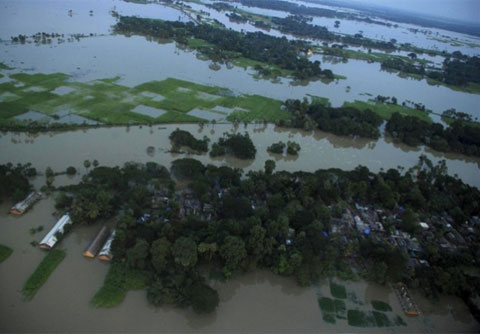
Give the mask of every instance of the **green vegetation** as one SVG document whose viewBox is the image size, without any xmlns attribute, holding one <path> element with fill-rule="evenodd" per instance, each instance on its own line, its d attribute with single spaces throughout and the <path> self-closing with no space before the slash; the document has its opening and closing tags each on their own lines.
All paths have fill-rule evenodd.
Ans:
<svg viewBox="0 0 480 334">
<path fill-rule="evenodd" d="M 63 260 L 66 256 L 65 251 L 58 249 L 53 249 L 47 254 L 31 276 L 27 280 L 22 289 L 22 294 L 28 299 L 32 299 L 37 292 L 46 281 L 56 268 Z"/>
<path fill-rule="evenodd" d="M 307 101 L 293 100 L 286 100 L 285 105 L 287 110 L 292 116 L 292 120 L 276 122 L 278 125 L 283 126 L 299 128 L 310 130 L 316 128 L 339 135 L 352 136 L 357 136 L 376 139 L 380 137 L 379 127 L 383 120 L 375 113 L 368 109 L 361 110 L 350 107 L 332 108 L 321 103 L 308 103 Z"/>
<path fill-rule="evenodd" d="M 279 154 L 283 154 L 286 146 L 284 142 L 281 141 L 277 143 L 274 143 L 270 146 L 267 149 L 268 152 Z"/>
<path fill-rule="evenodd" d="M 0 165 L 0 201 L 7 199 L 17 202 L 25 199 L 28 194 L 31 190 L 31 186 L 29 182 L 28 178 L 37 174 L 36 169 L 31 167 L 31 164 L 20 165 L 13 166 L 11 163 L 6 165 Z"/>
<path fill-rule="evenodd" d="M 292 155 L 298 155 L 298 153 L 301 149 L 300 145 L 297 143 L 292 141 L 288 141 L 287 144 L 287 154 Z"/>
<path fill-rule="evenodd" d="M 361 110 L 370 110 L 374 112 L 378 115 L 385 120 L 389 120 L 395 112 L 405 116 L 410 116 L 418 118 L 424 121 L 429 123 L 433 123 L 433 121 L 430 117 L 427 112 L 422 111 L 410 108 L 400 105 L 393 104 L 389 104 L 378 102 L 371 100 L 367 102 L 363 101 L 356 100 L 353 102 L 345 102 L 342 107 L 349 107 Z"/>
<path fill-rule="evenodd" d="M 438 151 L 449 151 L 456 152 L 468 155 L 480 156 L 480 127 L 458 120 L 451 123 L 445 130 L 441 124 L 431 124 L 415 117 L 409 116 L 403 116 L 398 113 L 394 113 L 386 125 L 386 131 L 393 137 L 410 146 L 427 145 Z"/>
<path fill-rule="evenodd" d="M 117 33 L 142 35 L 154 38 L 173 39 L 182 44 L 191 45 L 200 45 L 200 51 L 209 58 L 216 62 L 231 62 L 237 58 L 242 57 L 276 66 L 282 69 L 291 70 L 294 78 L 299 80 L 325 78 L 335 79 L 331 70 L 321 70 L 319 61 L 310 62 L 306 57 L 298 57 L 300 51 L 305 51 L 308 47 L 308 43 L 301 41 L 289 41 L 284 38 L 275 37 L 258 32 L 252 33 L 245 33 L 216 27 L 212 25 L 204 24 L 195 25 L 191 23 L 174 22 L 134 17 L 119 16 L 119 20 L 114 28 Z M 196 40 L 203 40 L 209 44 L 200 43 Z M 187 40 L 194 38 L 195 42 L 191 43 Z"/>
<path fill-rule="evenodd" d="M 322 311 L 326 313 L 334 313 L 335 311 L 335 304 L 333 299 L 326 297 L 321 297 L 318 301 L 319 306 Z"/>
<path fill-rule="evenodd" d="M 148 275 L 148 273 L 128 269 L 124 264 L 118 263 L 112 263 L 105 279 L 104 284 L 91 300 L 92 304 L 96 307 L 113 307 L 119 305 L 124 299 L 128 290 L 136 290 L 145 288 Z"/>
<path fill-rule="evenodd" d="M 171 78 L 161 81 L 148 82 L 132 88 L 115 84 L 116 78 L 101 80 L 85 83 L 66 81 L 70 78 L 64 74 L 19 74 L 10 75 L 23 84 L 23 87 L 16 87 L 17 80 L 0 84 L 0 108 L 3 112 L 0 116 L 0 127 L 8 129 L 40 129 L 49 130 L 66 126 L 52 122 L 62 122 L 61 114 L 67 111 L 85 118 L 85 122 L 95 121 L 107 125 L 202 122 L 207 120 L 188 114 L 194 110 L 203 110 L 214 115 L 220 119 L 247 121 L 265 121 L 272 122 L 289 118 L 288 112 L 281 110 L 281 101 L 275 100 L 257 95 L 235 95 L 227 89 L 214 86 L 207 86 Z M 14 118 L 29 111 L 34 110 L 42 114 L 31 118 L 42 118 L 31 121 L 21 121 Z M 66 125 L 71 127 L 87 125 L 85 123 Z M 57 88 L 60 92 L 64 89 L 65 95 L 55 94 Z M 223 112 L 221 108 L 231 109 L 232 113 Z"/>
<path fill-rule="evenodd" d="M 130 270 L 148 273 L 147 286 L 147 298 L 154 305 L 172 304 L 183 307 L 192 306 L 197 312 L 210 312 L 218 303 L 217 293 L 207 286 L 201 266 L 220 272 L 225 279 L 255 268 L 266 268 L 277 274 L 294 277 L 301 286 L 308 286 L 317 283 L 321 277 L 334 275 L 347 276 L 351 271 L 351 254 L 355 254 L 362 266 L 358 273 L 381 284 L 402 279 L 407 271 L 406 256 L 402 250 L 384 239 L 373 237 L 352 238 L 342 242 L 338 234 L 330 233 L 333 222 L 332 217 L 339 217 L 356 203 L 372 203 L 372 208 L 383 210 L 389 215 L 400 205 L 418 215 L 440 215 L 446 212 L 452 216 L 452 227 L 457 228 L 479 213 L 480 191 L 457 178 L 448 176 L 444 162 L 435 166 L 423 156 L 416 167 L 403 173 L 395 169 L 374 174 L 364 167 L 357 167 L 354 171 L 319 170 L 314 173 L 273 172 L 274 166 L 266 170 L 250 171 L 245 177 L 239 169 L 206 165 L 194 159 L 179 159 L 172 163 L 171 174 L 182 181 L 182 190 L 175 192 L 175 184 L 166 168 L 152 162 L 146 164 L 128 163 L 121 168 L 96 167 L 78 184 L 61 188 L 74 197 L 73 203 L 67 208 L 75 222 L 95 223 L 118 215 L 116 226 L 116 236 L 112 248 L 115 261 L 124 266 L 120 270 Z M 442 291 L 459 295 L 476 293 L 474 280 L 458 267 L 470 264 L 478 246 L 474 242 L 459 253 L 443 252 L 434 248 L 426 255 L 430 265 L 412 276 L 422 288 L 428 289 L 433 293 Z M 318 302 L 323 314 L 330 313 L 338 320 L 346 315 L 351 323 L 362 323 L 355 313 L 347 314 L 351 303 L 362 304 L 349 299 L 350 295 L 338 283 L 331 286 L 331 294 L 345 299 L 322 297 Z M 104 305 L 113 305 L 122 299 L 127 287 L 122 275 L 113 272 L 107 280 Z M 386 324 L 384 317 L 377 314 L 379 325 Z M 454 280 L 441 279 L 447 274 L 456 276 Z M 365 314 L 365 318 L 375 320 L 374 314 Z M 403 231 L 403 222 L 396 227 Z M 398 218 L 406 221 L 405 213 Z"/>
<path fill-rule="evenodd" d="M 376 300 L 372 300 L 371 303 L 373 307 L 375 310 L 385 312 L 392 311 L 392 310 L 391 306 L 387 303 L 380 301 Z"/>
<path fill-rule="evenodd" d="M 0 245 L 0 263 L 4 262 L 13 252 L 14 251 L 10 248 L 6 246 L 2 245 Z"/>
<path fill-rule="evenodd" d="M 330 291 L 333 297 L 341 299 L 346 299 L 347 297 L 345 286 L 342 285 L 334 282 L 332 281 L 331 280 L 329 285 L 330 287 Z"/>
<path fill-rule="evenodd" d="M 230 154 L 240 159 L 254 159 L 256 154 L 256 149 L 254 145 L 247 132 L 243 135 L 238 133 L 234 134 L 224 133 L 223 137 L 219 138 L 218 142 L 213 144 L 210 156 L 214 157 L 221 156 L 225 154 Z"/>
<path fill-rule="evenodd" d="M 373 316 L 377 327 L 389 327 L 393 325 L 393 323 L 389 320 L 388 316 L 384 313 L 376 311 L 372 311 Z"/>
<path fill-rule="evenodd" d="M 375 327 L 376 323 L 375 321 L 375 317 L 369 312 L 361 311 L 362 310 L 357 310 L 351 309 L 353 310 L 348 310 L 347 317 L 349 326 L 360 327 Z"/>
<path fill-rule="evenodd" d="M 197 139 L 187 131 L 181 130 L 177 128 L 177 129 L 170 134 L 169 138 L 172 142 L 175 149 L 177 149 L 182 146 L 186 146 L 197 152 L 208 152 L 208 143 L 209 139 L 206 137 L 202 140 Z"/>
</svg>

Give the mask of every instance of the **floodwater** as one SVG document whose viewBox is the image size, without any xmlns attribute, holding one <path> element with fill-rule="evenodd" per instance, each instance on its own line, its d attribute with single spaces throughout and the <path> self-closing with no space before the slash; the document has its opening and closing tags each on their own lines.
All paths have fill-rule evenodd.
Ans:
<svg viewBox="0 0 480 334">
<path fill-rule="evenodd" d="M 172 148 L 168 137 L 177 127 L 190 132 L 198 138 L 209 137 L 213 144 L 223 133 L 236 129 L 232 124 L 221 124 L 200 126 L 195 124 L 178 125 L 174 124 L 161 126 L 126 127 L 103 128 L 31 135 L 23 133 L 4 133 L 0 138 L 0 165 L 9 162 L 16 164 L 31 162 L 35 167 L 42 171 L 49 167 L 58 172 L 63 171 L 69 166 L 75 166 L 79 172 L 84 172 L 83 164 L 84 160 L 98 160 L 101 165 L 110 166 L 123 165 L 127 161 L 142 162 L 153 161 L 168 167 L 174 159 L 191 157 L 199 160 L 206 164 L 224 165 L 240 168 L 246 171 L 263 169 L 265 161 L 269 159 L 276 161 L 277 170 L 298 171 L 315 171 L 319 169 L 336 168 L 351 170 L 360 165 L 364 165 L 374 172 L 402 166 L 408 169 L 416 164 L 420 155 L 424 154 L 435 163 L 445 158 L 450 175 L 458 174 L 466 183 L 480 187 L 480 179 L 478 175 L 480 159 L 467 157 L 457 154 L 445 154 L 422 148 L 413 148 L 403 145 L 396 145 L 383 138 L 377 141 L 340 137 L 320 131 L 309 132 L 276 127 L 272 125 L 239 125 L 237 131 L 242 133 L 247 130 L 257 149 L 256 160 L 242 160 L 230 157 L 212 159 L 207 155 L 192 155 L 165 153 Z M 298 157 L 284 156 L 269 153 L 265 150 L 274 142 L 291 140 L 300 143 L 301 149 Z M 153 146 L 155 150 L 154 155 L 146 153 L 149 146 Z"/>
<path fill-rule="evenodd" d="M 475 117 L 479 116 L 480 95 L 455 91 L 442 86 L 434 86 L 427 84 L 426 80 L 419 80 L 408 78 L 401 78 L 396 74 L 381 70 L 379 63 L 370 64 L 359 60 L 350 60 L 346 63 L 326 63 L 321 66 L 330 69 L 335 73 L 346 76 L 347 80 L 339 80 L 327 84 L 320 81 L 312 82 L 305 86 L 292 84 L 290 79 L 281 79 L 278 84 L 267 80 L 257 80 L 252 76 L 254 72 L 237 67 L 229 68 L 223 64 L 218 72 L 209 69 L 210 62 L 198 59 L 196 52 L 178 48 L 175 43 L 160 44 L 155 42 L 149 42 L 143 37 L 138 36 L 128 37 L 116 35 L 81 39 L 77 42 L 58 44 L 50 46 L 33 44 L 15 45 L 0 43 L 0 61 L 21 71 L 39 73 L 53 73 L 60 72 L 70 74 L 75 81 L 89 81 L 101 78 L 122 77 L 117 83 L 133 86 L 152 80 L 159 80 L 172 77 L 209 85 L 215 85 L 228 88 L 238 93 L 259 94 L 278 99 L 296 98 L 301 99 L 307 94 L 328 97 L 334 106 L 341 106 L 345 101 L 366 100 L 370 98 L 363 93 L 387 96 L 396 96 L 400 102 L 407 100 L 425 104 L 427 108 L 439 113 L 451 108 L 468 113 Z M 324 61 L 323 56 L 315 55 L 309 59 Z"/>
<path fill-rule="evenodd" d="M 158 331 L 245 332 L 317 332 L 321 330 L 332 332 L 352 331 L 365 333 L 384 332 L 386 329 L 349 327 L 346 321 L 338 321 L 335 326 L 324 322 L 317 301 L 317 291 L 328 291 L 327 282 L 322 282 L 318 287 L 304 288 L 298 287 L 293 279 L 280 277 L 266 271 L 258 271 L 237 277 L 226 283 L 212 282 L 213 287 L 219 291 L 220 305 L 214 313 L 207 315 L 197 315 L 190 309 L 180 309 L 169 307 L 155 308 L 148 304 L 145 291 L 129 291 L 123 303 L 113 309 L 96 309 L 90 305 L 90 300 L 101 286 L 108 269 L 108 264 L 83 258 L 82 253 L 101 225 L 75 227 L 56 247 L 66 250 L 67 256 L 37 293 L 32 301 L 24 301 L 20 292 L 24 283 L 45 255 L 44 251 L 30 245 L 33 240 L 39 241 L 56 222 L 52 214 L 55 210 L 53 198 L 41 199 L 29 212 L 19 218 L 7 214 L 8 204 L 0 205 L 0 244 L 10 246 L 15 252 L 0 267 L 0 332 L 121 332 Z M 475 332 L 480 328 L 459 298 L 445 297 L 435 302 L 425 299 L 420 294 L 414 298 L 426 313 L 419 318 L 411 318 L 402 315 L 409 327 L 392 327 L 387 330 L 392 333 L 415 332 Z M 395 314 L 402 314 L 399 304 L 392 291 L 385 287 L 362 282 L 343 282 L 348 291 L 353 291 L 358 298 L 368 303 L 372 300 L 380 300 L 390 303 Z M 32 235 L 28 230 L 43 225 L 45 231 Z"/>
</svg>

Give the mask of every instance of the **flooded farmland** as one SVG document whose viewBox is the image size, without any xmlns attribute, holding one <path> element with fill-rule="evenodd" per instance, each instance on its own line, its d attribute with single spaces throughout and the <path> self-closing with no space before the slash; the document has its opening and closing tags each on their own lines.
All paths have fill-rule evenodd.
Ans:
<svg viewBox="0 0 480 334">
<path fill-rule="evenodd" d="M 451 296 L 443 296 L 436 300 L 426 299 L 420 291 L 411 291 L 423 314 L 416 318 L 405 316 L 392 288 L 364 281 L 334 281 L 347 289 L 348 296 L 345 300 L 346 308 L 371 314 L 371 301 L 381 301 L 391 306 L 387 319 L 399 317 L 405 322 L 386 328 L 349 326 L 347 320 L 340 318 L 334 323 L 325 321 L 320 298 L 336 299 L 331 294 L 331 279 L 324 278 L 318 285 L 307 288 L 299 287 L 294 279 L 259 270 L 235 277 L 225 283 L 214 281 L 209 282 L 219 293 L 220 303 L 216 311 L 208 315 L 198 315 L 193 310 L 169 307 L 154 308 L 147 300 L 145 291 L 129 291 L 123 303 L 111 309 L 93 307 L 91 300 L 102 284 L 110 266 L 97 260 L 86 260 L 81 254 L 99 229 L 99 224 L 92 226 L 76 226 L 56 247 L 66 250 L 67 256 L 31 301 L 24 300 L 21 292 L 23 284 L 44 257 L 45 252 L 34 246 L 55 223 L 54 194 L 44 198 L 22 217 L 7 215 L 12 202 L 0 202 L 0 244 L 13 248 L 13 253 L 0 267 L 0 332 L 323 332 L 398 333 L 479 332 L 480 326 L 461 299 Z M 174 21 L 188 22 L 196 19 L 196 14 L 157 3 L 114 0 L 1 0 L 0 5 L 0 62 L 15 69 L 1 71 L 0 83 L 12 81 L 9 73 L 64 73 L 70 75 L 70 81 L 91 83 L 101 79 L 120 77 L 115 83 L 131 87 L 150 81 L 176 78 L 202 84 L 228 88 L 235 94 L 257 94 L 281 100 L 292 98 L 301 99 L 310 95 L 326 97 L 335 108 L 354 100 L 365 101 L 378 95 L 395 96 L 400 102 L 408 100 L 419 103 L 438 113 L 450 108 L 480 118 L 480 95 L 456 91 L 446 87 L 430 85 L 424 80 L 405 78 L 382 70 L 380 64 L 313 55 L 310 60 L 320 60 L 323 68 L 345 77 L 331 82 L 294 82 L 289 77 L 274 81 L 258 79 L 253 69 L 213 63 L 194 51 L 171 41 L 112 34 L 112 27 L 116 21 L 113 13 Z M 245 174 L 252 170 L 263 170 L 266 160 L 275 160 L 277 171 L 313 171 L 331 168 L 351 170 L 362 164 L 374 172 L 400 167 L 407 169 L 415 165 L 422 154 L 435 163 L 445 159 L 449 175 L 456 175 L 467 184 L 480 187 L 480 158 L 437 152 L 423 146 L 415 148 L 393 142 L 389 137 L 374 140 L 337 136 L 320 131 L 306 131 L 253 123 L 248 125 L 218 124 L 169 124 L 165 125 L 93 128 L 62 132 L 27 133 L 0 132 L 0 164 L 30 164 L 42 173 L 49 167 L 58 173 L 73 165 L 79 173 L 74 176 L 60 175 L 55 177 L 54 186 L 78 184 L 89 169 L 84 167 L 84 160 L 98 160 L 101 166 L 120 166 L 127 162 L 156 162 L 169 168 L 174 160 L 187 157 L 197 159 L 203 163 L 238 168 Z M 434 29 L 424 32 L 413 32 L 418 26 L 401 24 L 396 28 L 345 20 L 335 29 L 335 19 L 315 17 L 311 23 L 327 27 L 331 31 L 352 35 L 360 32 L 367 37 L 387 41 L 394 37 L 400 43 L 410 43 L 435 50 L 459 51 L 469 55 L 479 54 L 480 38 Z M 256 159 L 244 160 L 231 157 L 212 158 L 206 154 L 172 153 L 169 134 L 177 128 L 188 131 L 199 139 L 207 136 L 212 144 L 226 132 L 248 133 L 257 148 Z M 71 113 L 67 105 L 50 116 L 33 109 L 15 117 L 19 120 L 48 120 L 55 122 L 98 124 L 91 119 Z M 232 22 L 226 16 L 205 6 L 213 1 L 187 3 L 195 11 L 208 11 L 210 17 L 237 31 L 264 31 L 249 23 Z M 217 106 L 210 111 L 197 108 L 189 111 L 189 115 L 221 122 L 231 113 L 242 109 Z M 302 149 L 297 157 L 269 153 L 266 148 L 277 141 L 296 141 Z M 37 43 L 30 39 L 25 44 L 12 42 L 11 37 L 23 34 L 30 36 L 41 32 L 63 35 L 49 43 Z M 289 13 L 234 4 L 240 9 L 262 15 L 286 17 Z M 159 117 L 167 111 L 141 104 L 134 111 L 144 116 Z M 60 97 L 75 92 L 74 88 L 62 86 L 51 92 Z M 46 183 L 42 175 L 30 180 L 37 190 Z M 142 92 L 153 101 L 162 101 L 166 97 L 152 92 Z M 16 99 L 14 94 L 0 92 L 0 103 Z M 277 37 L 295 38 L 272 29 L 264 32 Z M 424 56 L 439 64 L 444 58 Z M 216 97 L 202 92 L 204 101 Z M 40 226 L 45 228 L 43 232 L 31 233 Z M 307 6 L 317 6 L 310 3 L 298 2 Z"/>
</svg>

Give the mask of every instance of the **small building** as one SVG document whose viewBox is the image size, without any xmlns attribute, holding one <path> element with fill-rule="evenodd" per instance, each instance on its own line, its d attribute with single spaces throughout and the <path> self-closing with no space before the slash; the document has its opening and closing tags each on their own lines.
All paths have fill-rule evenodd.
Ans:
<svg viewBox="0 0 480 334">
<path fill-rule="evenodd" d="M 58 242 L 57 233 L 63 233 L 64 229 L 67 224 L 71 224 L 72 222 L 69 216 L 70 215 L 65 215 L 60 218 L 60 219 L 54 226 L 41 241 L 39 245 L 40 248 L 49 250 L 50 249 Z"/>
<path fill-rule="evenodd" d="M 89 245 L 83 253 L 83 256 L 86 257 L 90 258 L 94 258 L 102 248 L 108 238 L 109 238 L 110 234 L 110 229 L 105 226 L 103 226 L 99 231 L 95 237 L 90 243 Z"/>
<path fill-rule="evenodd" d="M 115 231 L 113 231 L 98 254 L 98 259 L 105 261 L 110 261 L 113 259 L 113 255 L 111 251 L 112 244 L 115 237 Z"/>
<path fill-rule="evenodd" d="M 42 194 L 41 192 L 31 192 L 27 197 L 27 198 L 20 202 L 15 204 L 10 210 L 10 213 L 16 215 L 21 215 L 27 211 L 37 200 L 39 200 Z"/>
</svg>

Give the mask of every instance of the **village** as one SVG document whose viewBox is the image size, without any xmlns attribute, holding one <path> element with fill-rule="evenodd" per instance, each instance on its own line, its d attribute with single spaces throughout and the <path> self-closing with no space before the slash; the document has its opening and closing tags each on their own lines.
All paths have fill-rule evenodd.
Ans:
<svg viewBox="0 0 480 334">
<path fill-rule="evenodd" d="M 479 216 L 474 216 L 459 226 L 449 214 L 432 215 L 417 223 L 413 233 L 402 230 L 402 220 L 406 209 L 398 205 L 392 210 L 387 210 L 377 205 L 354 202 L 353 205 L 342 206 L 339 212 L 336 204 L 329 205 L 327 210 L 341 213 L 329 216 L 329 220 L 322 232 L 324 238 L 336 238 L 343 249 L 348 249 L 348 245 L 358 245 L 360 240 L 373 240 L 378 243 L 385 243 L 400 251 L 406 260 L 406 269 L 403 274 L 403 280 L 408 281 L 414 279 L 416 268 L 431 267 L 425 255 L 425 246 L 434 245 L 440 249 L 451 253 L 467 249 L 470 244 L 477 242 L 478 228 L 480 221 Z M 221 186 L 217 180 L 210 191 L 213 195 L 209 200 L 199 196 L 198 192 L 186 185 L 172 192 L 168 187 L 148 184 L 147 188 L 150 195 L 150 203 L 143 206 L 143 212 L 136 220 L 137 225 L 157 226 L 168 223 L 173 219 L 184 220 L 194 218 L 207 223 L 222 218 L 220 203 L 225 196 L 233 197 L 230 186 Z M 112 245 L 115 239 L 115 230 L 102 225 L 96 235 L 85 248 L 83 255 L 91 259 L 97 257 L 104 262 L 113 260 Z M 63 213 L 57 222 L 38 244 L 41 249 L 51 250 L 72 227 L 72 221 L 67 211 Z M 391 287 L 397 296 L 405 314 L 414 316 L 422 313 L 410 295 L 407 286 L 402 282 L 392 282 Z M 10 212 L 14 215 L 21 215 L 28 211 L 43 195 L 39 192 L 32 192 L 26 199 L 14 205 Z M 271 196 L 268 192 L 262 193 L 251 192 L 246 199 L 252 212 L 267 206 Z M 367 268 L 362 257 L 354 253 L 347 254 L 351 259 L 350 263 L 353 271 L 358 272 Z M 293 227 L 289 227 L 287 237 L 282 241 L 287 249 L 294 244 L 297 232 Z M 132 189 L 138 185 L 130 181 L 127 186 Z"/>
</svg>

